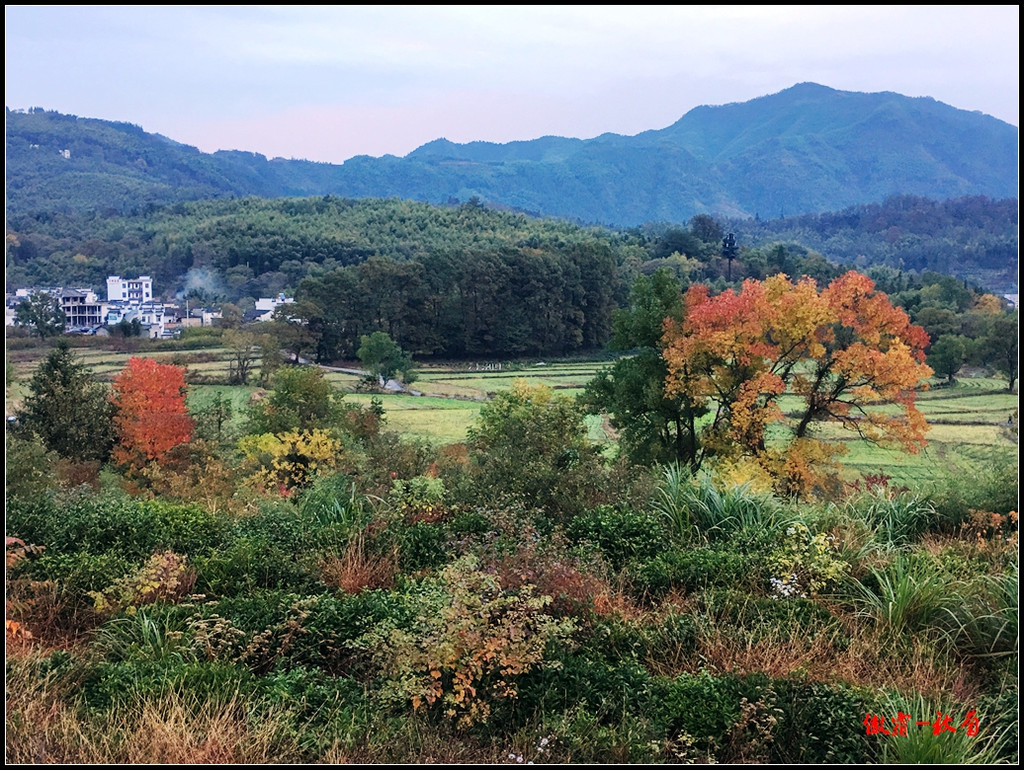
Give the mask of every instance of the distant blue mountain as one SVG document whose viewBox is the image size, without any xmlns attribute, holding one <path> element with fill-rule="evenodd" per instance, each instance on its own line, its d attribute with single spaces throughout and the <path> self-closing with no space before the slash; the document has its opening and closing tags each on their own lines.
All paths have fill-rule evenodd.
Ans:
<svg viewBox="0 0 1024 770">
<path fill-rule="evenodd" d="M 836 210 L 897 195 L 914 195 L 937 199 L 982 195 L 997 199 L 1018 197 L 1018 128 L 984 114 L 960 110 L 928 98 L 910 98 L 894 93 L 850 93 L 804 82 L 781 92 L 742 103 L 696 107 L 671 126 L 630 136 L 607 134 L 585 140 L 551 136 L 504 144 L 433 140 L 402 158 L 358 156 L 340 165 L 278 159 L 241 151 L 206 154 L 130 124 L 78 118 L 45 111 L 7 112 L 8 215 L 104 208 L 123 211 L 209 197 L 335 195 L 350 197 L 397 197 L 435 203 L 476 199 L 488 204 L 594 223 L 629 226 L 648 221 L 684 222 L 697 213 L 768 218 Z"/>
</svg>

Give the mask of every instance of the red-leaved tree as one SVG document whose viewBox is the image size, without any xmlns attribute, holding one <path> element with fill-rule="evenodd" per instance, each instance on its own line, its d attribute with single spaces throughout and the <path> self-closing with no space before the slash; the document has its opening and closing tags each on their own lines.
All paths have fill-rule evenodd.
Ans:
<svg viewBox="0 0 1024 770">
<path fill-rule="evenodd" d="M 160 364 L 151 359 L 133 357 L 114 380 L 112 400 L 116 408 L 114 422 L 119 441 L 113 456 L 115 462 L 139 468 L 150 462 L 163 460 L 170 449 L 191 440 L 195 424 L 186 409 L 186 390 L 183 367 Z"/>
</svg>

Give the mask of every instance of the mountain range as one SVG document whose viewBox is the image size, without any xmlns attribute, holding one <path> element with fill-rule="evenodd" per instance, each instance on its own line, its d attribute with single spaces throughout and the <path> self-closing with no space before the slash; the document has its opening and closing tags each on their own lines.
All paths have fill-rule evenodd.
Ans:
<svg viewBox="0 0 1024 770">
<path fill-rule="evenodd" d="M 912 98 L 893 93 L 847 92 L 804 82 L 780 92 L 746 102 L 693 108 L 671 126 L 630 136 L 606 134 L 590 139 L 552 137 L 507 143 L 431 141 L 403 157 L 354 157 L 340 165 L 277 158 L 236 150 L 208 154 L 132 124 L 83 118 L 43 110 L 7 111 L 7 218 L 99 211 L 129 213 L 178 202 L 208 198 L 332 195 L 354 198 L 395 197 L 440 204 L 477 200 L 492 206 L 589 223 L 628 227 L 646 222 L 684 222 L 700 212 L 726 217 L 769 218 L 835 210 L 900 194 L 942 199 L 979 195 L 999 199 L 1018 196 L 1019 129 L 994 117 L 958 109 L 929 98 Z"/>
</svg>

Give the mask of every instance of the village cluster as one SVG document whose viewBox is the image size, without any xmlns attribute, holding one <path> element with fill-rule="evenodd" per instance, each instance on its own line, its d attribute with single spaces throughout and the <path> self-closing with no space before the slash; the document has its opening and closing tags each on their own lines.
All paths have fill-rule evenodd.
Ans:
<svg viewBox="0 0 1024 770">
<path fill-rule="evenodd" d="M 90 288 L 56 287 L 36 287 L 19 289 L 13 294 L 6 295 L 5 308 L 5 323 L 10 327 L 19 325 L 17 306 L 35 295 L 42 294 L 54 298 L 64 315 L 64 330 L 66 334 L 104 336 L 110 334 L 112 329 L 123 324 L 137 324 L 139 335 L 155 339 L 178 337 L 182 329 L 189 327 L 211 326 L 222 316 L 219 309 L 204 307 L 190 307 L 187 299 L 166 303 L 155 298 L 152 277 L 123 278 L 117 275 L 106 278 L 106 299 L 102 298 Z M 274 297 L 256 299 L 255 308 L 246 312 L 243 320 L 247 322 L 269 321 L 278 305 L 292 303 L 293 299 L 280 294 Z"/>
</svg>

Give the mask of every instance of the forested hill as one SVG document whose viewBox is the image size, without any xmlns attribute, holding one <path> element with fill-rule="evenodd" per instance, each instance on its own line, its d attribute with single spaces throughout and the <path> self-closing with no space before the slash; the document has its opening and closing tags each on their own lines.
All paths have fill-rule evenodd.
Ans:
<svg viewBox="0 0 1024 770">
<path fill-rule="evenodd" d="M 1019 208 L 1017 199 L 991 200 L 978 196 L 940 201 L 905 195 L 892 197 L 879 204 L 867 204 L 849 207 L 840 211 L 767 220 L 726 220 L 721 223 L 724 228 L 735 232 L 742 244 L 765 244 L 775 242 L 794 242 L 826 255 L 834 262 L 848 264 L 862 269 L 871 265 L 885 265 L 908 271 L 933 271 L 965 279 L 999 293 L 1018 293 Z"/>
<path fill-rule="evenodd" d="M 635 225 L 651 221 L 685 222 L 698 213 L 763 219 L 840 209 L 900 194 L 940 199 L 979 195 L 1004 199 L 1018 196 L 1018 128 L 983 114 L 963 111 L 927 98 L 909 98 L 893 93 L 853 93 L 806 83 L 749 102 L 694 108 L 672 126 L 631 136 L 605 134 L 588 140 L 551 137 L 507 144 L 431 142 L 404 157 L 355 157 L 340 165 L 276 159 L 238 150 L 207 154 L 129 124 L 86 119 L 38 110 L 7 113 L 8 216 L 15 218 L 46 212 L 74 213 L 91 210 L 138 211 L 150 206 L 212 197 L 330 195 L 353 197 L 397 197 L 435 203 L 473 199 L 534 213 L 610 225 Z"/>
</svg>

